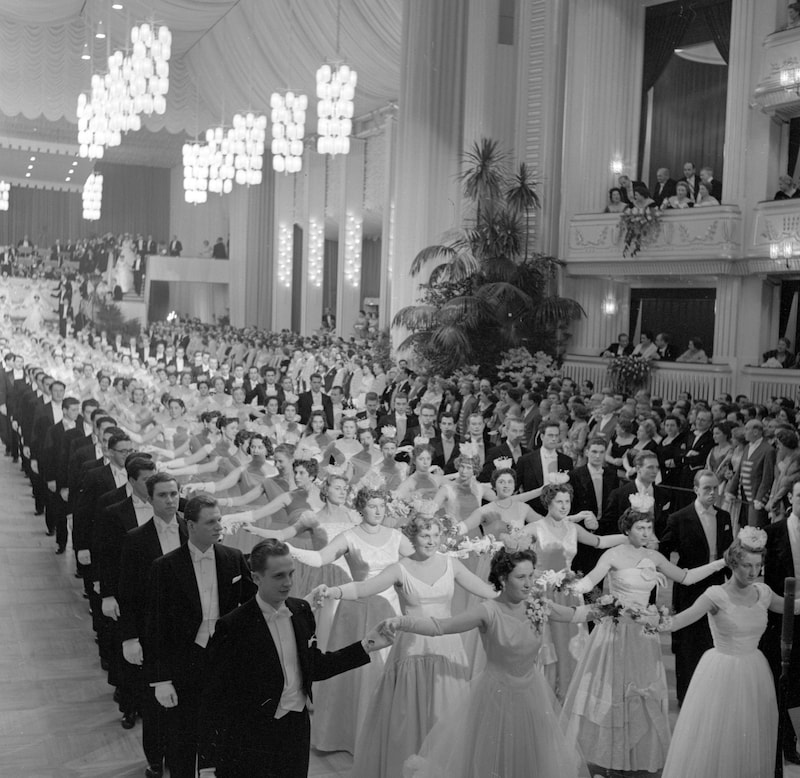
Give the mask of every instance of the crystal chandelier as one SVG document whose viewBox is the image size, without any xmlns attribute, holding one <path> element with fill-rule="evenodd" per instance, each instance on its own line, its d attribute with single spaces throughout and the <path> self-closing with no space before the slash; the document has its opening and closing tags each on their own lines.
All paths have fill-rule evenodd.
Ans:
<svg viewBox="0 0 800 778">
<path fill-rule="evenodd" d="M 184 186 L 185 202 L 195 204 L 201 204 L 207 202 L 207 193 L 210 188 L 209 174 L 211 154 L 209 146 L 196 142 L 183 144 L 182 153 L 184 172 Z"/>
<path fill-rule="evenodd" d="M 88 220 L 99 220 L 101 213 L 103 178 L 102 174 L 91 173 L 84 184 L 82 195 L 83 211 L 83 219 Z"/>
<path fill-rule="evenodd" d="M 317 130 L 318 134 L 317 149 L 319 154 L 349 154 L 354 107 L 353 102 L 358 73 L 345 64 L 339 64 L 334 71 L 329 64 L 325 64 L 316 72 L 316 91 L 318 99 L 317 113 L 318 117 Z"/>
<path fill-rule="evenodd" d="M 229 194 L 232 190 L 235 173 L 235 154 L 230 140 L 222 126 L 208 129 L 205 136 L 209 155 L 208 191 L 219 194 Z"/>
<path fill-rule="evenodd" d="M 0 180 L 0 211 L 9 211 L 10 184 L 8 182 Z"/>
<path fill-rule="evenodd" d="M 272 136 L 271 151 L 273 155 L 273 169 L 277 172 L 295 173 L 300 171 L 302 166 L 303 142 L 308 101 L 307 96 L 303 94 L 298 95 L 288 90 L 285 95 L 277 92 L 272 93 L 270 102 L 271 106 Z"/>
<path fill-rule="evenodd" d="M 130 56 L 130 92 L 133 99 L 135 112 L 140 113 L 164 115 L 166 109 L 166 95 L 169 89 L 169 66 L 172 38 L 170 30 L 164 25 L 159 26 L 157 32 L 154 26 L 146 22 L 131 29 L 132 52 Z"/>
<path fill-rule="evenodd" d="M 245 114 L 235 114 L 233 118 L 233 126 L 228 132 L 228 140 L 232 144 L 234 155 L 235 180 L 238 185 L 259 185 L 262 181 L 263 157 L 265 150 L 267 119 L 266 115 L 256 115 L 250 111 Z"/>
</svg>

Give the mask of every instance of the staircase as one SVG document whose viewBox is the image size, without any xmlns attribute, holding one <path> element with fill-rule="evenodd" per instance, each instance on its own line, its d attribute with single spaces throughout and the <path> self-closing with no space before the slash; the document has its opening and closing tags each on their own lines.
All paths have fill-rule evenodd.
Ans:
<svg viewBox="0 0 800 778">
<path fill-rule="evenodd" d="M 147 324 L 147 313 L 144 298 L 141 294 L 136 294 L 135 290 L 124 295 L 122 300 L 115 303 L 119 308 L 124 318 L 138 320 L 143 327 Z"/>
</svg>

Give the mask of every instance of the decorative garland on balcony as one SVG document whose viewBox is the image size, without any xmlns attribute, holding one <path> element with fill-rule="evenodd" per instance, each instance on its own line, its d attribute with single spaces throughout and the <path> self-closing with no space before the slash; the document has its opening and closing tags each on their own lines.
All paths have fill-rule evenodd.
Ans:
<svg viewBox="0 0 800 778">
<path fill-rule="evenodd" d="M 638 356 L 618 356 L 609 360 L 608 367 L 608 373 L 616 392 L 628 395 L 634 394 L 638 390 L 648 385 L 651 365 L 649 361 Z"/>
<path fill-rule="evenodd" d="M 620 216 L 620 231 L 623 241 L 623 257 L 629 257 L 634 258 L 643 248 L 652 244 L 657 238 L 661 230 L 661 212 L 653 208 L 647 207 L 643 209 L 636 208 L 623 212 Z"/>
</svg>

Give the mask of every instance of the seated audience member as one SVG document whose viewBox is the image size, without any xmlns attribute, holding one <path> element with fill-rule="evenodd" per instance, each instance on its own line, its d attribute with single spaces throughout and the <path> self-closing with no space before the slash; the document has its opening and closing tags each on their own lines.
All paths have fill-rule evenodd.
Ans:
<svg viewBox="0 0 800 778">
<path fill-rule="evenodd" d="M 654 358 L 663 361 L 675 361 L 676 356 L 673 348 L 670 344 L 670 334 L 661 332 L 655 337 L 655 344 L 657 348 L 657 352 Z"/>
<path fill-rule="evenodd" d="M 788 12 L 786 29 L 800 27 L 800 2 L 793 2 L 788 7 Z"/>
<path fill-rule="evenodd" d="M 689 191 L 690 198 L 694 201 L 697 195 L 698 187 L 700 180 L 696 172 L 694 164 L 691 162 L 685 162 L 683 168 L 684 176 L 680 181 L 687 183 Z"/>
<path fill-rule="evenodd" d="M 762 356 L 763 362 L 762 367 L 768 367 L 789 368 L 793 366 L 795 359 L 794 353 L 790 351 L 790 340 L 787 338 L 779 338 L 777 342 L 776 349 L 765 352 Z"/>
<path fill-rule="evenodd" d="M 689 340 L 687 349 L 675 360 L 679 362 L 709 363 L 709 360 L 703 348 L 703 344 L 701 338 L 694 337 Z"/>
<path fill-rule="evenodd" d="M 774 196 L 774 200 L 780 200 L 800 198 L 800 190 L 796 185 L 796 183 L 792 177 L 788 175 L 781 175 L 779 178 L 779 189 Z"/>
<path fill-rule="evenodd" d="M 632 353 L 634 348 L 627 333 L 620 333 L 618 336 L 618 341 L 611 344 L 599 355 L 602 357 L 614 357 L 624 355 L 629 355 Z"/>
<path fill-rule="evenodd" d="M 608 202 L 606 207 L 603 213 L 621 213 L 626 209 L 627 205 L 622 199 L 622 190 L 617 187 L 609 189 Z"/>
<path fill-rule="evenodd" d="M 710 187 L 712 185 L 702 180 L 698 186 L 698 193 L 695 205 L 697 207 L 701 207 L 716 206 L 720 205 L 719 199 L 711 194 Z"/>
<path fill-rule="evenodd" d="M 633 203 L 630 209 L 633 212 L 644 213 L 649 208 L 654 208 L 655 204 L 646 186 L 642 185 L 638 185 L 634 188 Z"/>
<path fill-rule="evenodd" d="M 621 175 L 618 179 L 618 183 L 621 194 L 622 201 L 629 206 L 633 206 L 634 192 L 634 188 L 637 186 L 645 186 L 644 182 L 640 181 L 631 181 L 630 177 L 626 175 Z"/>
<path fill-rule="evenodd" d="M 657 184 L 654 189 L 652 197 L 657 207 L 661 207 L 664 201 L 675 195 L 676 181 L 670 177 L 670 171 L 666 168 L 659 168 L 656 174 Z"/>
<path fill-rule="evenodd" d="M 679 181 L 676 185 L 676 193 L 662 203 L 662 209 L 684 209 L 693 207 L 694 203 L 690 195 L 690 186 L 684 181 Z"/>
<path fill-rule="evenodd" d="M 212 254 L 212 248 L 208 240 L 203 240 L 201 248 L 197 255 L 202 258 L 211 258 Z"/>
<path fill-rule="evenodd" d="M 700 181 L 706 185 L 708 194 L 713 198 L 717 200 L 718 204 L 722 202 L 722 184 L 721 180 L 714 178 L 714 170 L 709 166 L 704 166 L 700 171 Z M 698 196 L 699 194 L 699 188 L 700 184 L 698 184 Z"/>
<path fill-rule="evenodd" d="M 654 341 L 653 338 L 652 332 L 646 331 L 640 335 L 640 342 L 634 349 L 632 353 L 633 356 L 639 356 L 644 359 L 652 359 L 657 358 L 658 347 Z"/>
</svg>

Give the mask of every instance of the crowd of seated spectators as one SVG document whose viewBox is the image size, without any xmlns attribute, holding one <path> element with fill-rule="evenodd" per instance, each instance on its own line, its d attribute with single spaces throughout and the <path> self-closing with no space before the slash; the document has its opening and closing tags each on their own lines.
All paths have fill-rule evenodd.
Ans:
<svg viewBox="0 0 800 778">
<path fill-rule="evenodd" d="M 671 342 L 671 335 L 663 331 L 654 336 L 651 331 L 643 331 L 640 337 L 640 342 L 634 346 L 627 333 L 620 333 L 617 341 L 609 345 L 599 356 L 608 358 L 631 355 L 654 361 L 677 362 L 689 362 L 706 364 L 710 361 L 704 349 L 702 339 L 696 336 L 689 339 L 686 350 L 679 355 Z"/>
</svg>

